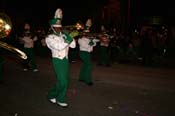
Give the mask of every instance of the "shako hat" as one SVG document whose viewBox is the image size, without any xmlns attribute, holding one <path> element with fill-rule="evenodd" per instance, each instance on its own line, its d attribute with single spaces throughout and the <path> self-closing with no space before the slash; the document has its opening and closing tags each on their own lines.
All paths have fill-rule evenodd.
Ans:
<svg viewBox="0 0 175 116">
<path fill-rule="evenodd" d="M 84 27 L 84 32 L 90 32 L 90 28 L 92 25 L 92 20 L 90 19 L 89 18 L 86 22 L 85 29 Z"/>
<path fill-rule="evenodd" d="M 54 27 L 62 27 L 62 24 L 61 23 L 63 15 L 62 16 L 62 11 L 59 7 L 55 12 L 54 18 L 49 21 L 49 24 Z"/>
</svg>

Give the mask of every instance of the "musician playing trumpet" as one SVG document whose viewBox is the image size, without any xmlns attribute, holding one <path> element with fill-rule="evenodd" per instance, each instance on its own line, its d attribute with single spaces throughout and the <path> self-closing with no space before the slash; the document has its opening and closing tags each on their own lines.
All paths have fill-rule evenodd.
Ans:
<svg viewBox="0 0 175 116">
<path fill-rule="evenodd" d="M 92 78 L 92 69 L 91 54 L 93 51 L 93 47 L 95 47 L 97 42 L 99 42 L 99 39 L 93 38 L 89 38 L 91 37 L 87 36 L 89 32 L 90 32 L 89 27 L 87 27 L 84 31 L 84 32 L 81 37 L 81 38 L 78 39 L 78 42 L 80 50 L 79 55 L 83 63 L 81 67 L 81 69 L 79 75 L 79 81 L 83 82 L 89 86 L 93 85 Z M 87 23 L 89 23 L 88 21 L 90 20 L 88 20 Z M 85 25 L 87 26 L 89 26 L 90 25 Z"/>
<path fill-rule="evenodd" d="M 48 93 L 48 98 L 51 103 L 57 104 L 62 107 L 67 107 L 68 105 L 68 103 L 64 102 L 67 100 L 65 100 L 68 87 L 69 75 L 69 68 L 68 53 L 69 47 L 74 48 L 76 47 L 76 45 L 75 41 L 72 36 L 68 33 L 63 31 L 62 28 L 61 22 L 62 18 L 62 11 L 61 9 L 57 9 L 55 13 L 55 15 L 54 19 L 50 20 L 50 22 L 49 22 L 53 31 L 53 33 L 49 34 L 45 39 L 47 47 L 51 50 L 52 56 L 52 61 L 55 73 L 56 73 L 56 83 L 53 87 Z"/>
</svg>

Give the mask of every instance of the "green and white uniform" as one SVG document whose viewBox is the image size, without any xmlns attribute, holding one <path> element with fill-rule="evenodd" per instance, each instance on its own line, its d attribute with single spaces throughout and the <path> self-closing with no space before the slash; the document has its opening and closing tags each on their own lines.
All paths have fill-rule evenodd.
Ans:
<svg viewBox="0 0 175 116">
<path fill-rule="evenodd" d="M 73 48 L 77 47 L 76 46 L 75 40 L 68 35 L 60 32 L 59 34 L 51 34 L 46 37 L 46 43 L 48 47 L 51 51 L 52 55 L 52 61 L 54 70 L 56 74 L 56 83 L 53 87 L 48 93 L 48 99 L 52 99 L 56 98 L 57 101 L 63 103 L 65 102 L 65 99 L 68 87 L 69 77 L 69 66 L 68 55 L 69 47 Z"/>
<path fill-rule="evenodd" d="M 92 82 L 92 69 L 91 54 L 89 54 L 93 51 L 93 47 L 96 46 L 96 42 L 100 41 L 96 39 L 90 39 L 86 37 L 81 37 L 83 38 L 78 39 L 78 42 L 80 50 L 79 54 L 81 59 L 83 63 L 80 71 L 79 78 L 80 81 L 84 81 L 87 85 L 88 84 Z"/>
</svg>

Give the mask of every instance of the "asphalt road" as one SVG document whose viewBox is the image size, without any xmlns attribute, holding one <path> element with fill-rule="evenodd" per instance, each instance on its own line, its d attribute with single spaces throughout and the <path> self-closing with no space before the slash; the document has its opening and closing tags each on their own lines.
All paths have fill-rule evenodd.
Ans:
<svg viewBox="0 0 175 116">
<path fill-rule="evenodd" d="M 174 116 L 175 114 L 175 86 L 174 88 L 175 78 L 174 69 L 157 68 L 145 67 L 136 65 L 120 64 L 115 64 L 110 67 L 97 66 L 95 61 L 93 63 L 93 76 L 94 86 L 88 86 L 78 81 L 78 76 L 81 65 L 81 61 L 78 60 L 77 62 L 70 64 L 70 83 L 67 95 L 67 100 L 70 105 L 68 108 L 64 109 L 56 105 L 51 104 L 46 98 L 48 90 L 52 87 L 55 82 L 55 76 L 52 69 L 51 59 L 48 57 L 42 58 L 37 56 L 37 61 L 38 67 L 40 71 L 36 73 L 29 71 L 24 73 L 20 63 L 21 60 L 17 59 L 10 58 L 6 59 L 4 71 L 4 83 L 0 85 L 0 116 Z"/>
</svg>

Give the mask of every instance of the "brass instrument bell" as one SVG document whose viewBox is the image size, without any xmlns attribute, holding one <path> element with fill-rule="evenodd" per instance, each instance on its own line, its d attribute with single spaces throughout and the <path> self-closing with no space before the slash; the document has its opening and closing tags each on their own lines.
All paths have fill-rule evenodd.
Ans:
<svg viewBox="0 0 175 116">
<path fill-rule="evenodd" d="M 9 17 L 4 13 L 0 13 L 0 39 L 7 37 L 10 33 L 12 29 L 12 23 Z M 14 47 L 4 42 L 1 42 L 0 40 L 0 47 L 10 51 L 11 52 L 15 53 L 17 55 L 21 58 L 23 59 L 27 59 L 27 57 L 25 53 L 17 48 Z"/>
</svg>

